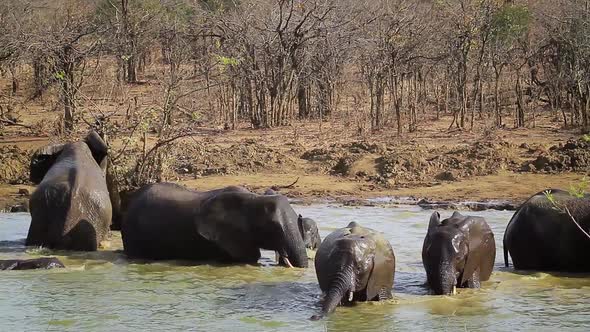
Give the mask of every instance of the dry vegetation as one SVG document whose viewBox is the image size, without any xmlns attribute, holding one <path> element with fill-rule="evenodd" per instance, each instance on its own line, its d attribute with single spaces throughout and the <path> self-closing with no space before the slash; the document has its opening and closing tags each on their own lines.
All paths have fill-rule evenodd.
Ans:
<svg viewBox="0 0 590 332">
<path fill-rule="evenodd" d="M 0 181 L 5 184 L 26 184 L 28 157 L 32 150 L 50 140 L 74 139 L 92 127 L 108 139 L 112 166 L 108 171 L 124 190 L 155 181 L 183 181 L 190 186 L 205 189 L 228 184 L 245 184 L 256 190 L 300 180 L 283 192 L 299 197 L 407 195 L 437 199 L 470 200 L 502 198 L 519 200 L 545 187 L 567 187 L 590 172 L 590 146 L 587 135 L 590 104 L 590 13 L 587 1 L 470 1 L 466 0 L 412 1 L 282 0 L 276 1 L 134 0 L 7 0 L 0 2 Z M 3 186 L 0 195 L 20 198 L 13 187 Z"/>
</svg>

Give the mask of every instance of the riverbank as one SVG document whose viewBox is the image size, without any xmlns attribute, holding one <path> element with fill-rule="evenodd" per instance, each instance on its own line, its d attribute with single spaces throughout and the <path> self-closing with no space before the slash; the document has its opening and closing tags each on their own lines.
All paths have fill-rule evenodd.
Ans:
<svg viewBox="0 0 590 332">
<path fill-rule="evenodd" d="M 419 205 L 426 208 L 472 210 L 495 209 L 513 209 L 533 194 L 548 188 L 567 188 L 581 181 L 583 175 L 575 173 L 543 174 L 500 172 L 499 174 L 483 176 L 452 182 L 445 182 L 434 186 L 390 189 L 383 188 L 360 181 L 326 175 L 287 174 L 263 174 L 210 176 L 177 182 L 187 187 L 199 190 L 208 190 L 231 185 L 244 186 L 255 192 L 261 193 L 273 187 L 296 202 L 304 204 L 327 202 L 348 205 L 380 206 L 385 205 Z M 34 187 L 26 185 L 6 185 L 0 185 L 0 210 L 7 212 L 20 212 L 22 207 L 27 205 L 28 197 L 27 192 L 32 192 Z M 290 188 L 280 188 L 296 181 Z"/>
<path fill-rule="evenodd" d="M 576 131 L 562 128 L 548 116 L 539 115 L 536 128 L 498 129 L 475 128 L 471 131 L 457 131 L 446 128 L 449 117 L 442 116 L 440 121 L 426 121 L 426 126 L 416 133 L 408 133 L 399 138 L 390 130 L 359 135 L 352 133 L 341 123 L 327 123 L 320 127 L 310 122 L 299 122 L 287 127 L 254 130 L 243 126 L 235 130 L 220 130 L 208 128 L 196 128 L 197 136 L 182 139 L 165 149 L 162 177 L 164 181 L 176 182 L 197 190 L 207 190 L 230 185 L 240 185 L 260 193 L 271 187 L 298 202 L 335 202 L 348 205 L 405 204 L 421 204 L 426 207 L 471 209 L 496 208 L 513 208 L 535 193 L 548 188 L 568 189 L 581 183 L 590 172 L 590 142 Z M 27 201 L 25 189 L 32 192 L 28 177 L 29 157 L 35 149 L 48 143 L 67 140 L 63 138 L 34 135 L 12 127 L 8 127 L 0 141 L 0 209 L 20 211 Z M 109 142 L 113 156 L 124 155 L 118 167 L 120 179 L 127 177 L 143 150 L 138 140 L 121 153 L 125 134 L 120 134 Z M 78 139 L 84 135 L 86 129 L 81 129 L 70 138 Z M 152 142 L 155 137 L 147 136 Z"/>
</svg>

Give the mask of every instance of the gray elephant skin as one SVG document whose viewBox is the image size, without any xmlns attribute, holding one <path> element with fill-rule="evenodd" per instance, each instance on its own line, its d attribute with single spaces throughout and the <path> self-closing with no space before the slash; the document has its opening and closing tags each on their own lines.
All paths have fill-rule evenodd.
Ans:
<svg viewBox="0 0 590 332">
<path fill-rule="evenodd" d="M 549 189 L 553 202 L 546 196 L 544 191 L 535 194 L 522 204 L 515 213 L 508 224 L 503 238 L 504 248 L 504 261 L 508 268 L 508 255 L 510 255 L 515 269 L 555 272 L 590 272 L 590 238 L 584 234 L 568 214 L 567 210 L 583 230 L 588 233 L 590 229 L 590 194 L 583 197 L 576 197 L 565 191 L 556 189 Z"/>
<path fill-rule="evenodd" d="M 372 229 L 363 227 L 352 221 L 347 227 L 336 230 L 327 236 L 320 245 L 315 257 L 315 265 L 316 273 L 321 290 L 325 295 L 321 314 L 313 316 L 312 320 L 318 319 L 334 311 L 339 304 L 348 304 L 358 301 L 376 301 L 388 299 L 392 297 L 391 293 L 394 281 L 395 265 L 395 255 L 389 242 L 379 233 Z"/>
<path fill-rule="evenodd" d="M 309 218 L 305 218 L 299 215 L 298 222 L 299 230 L 303 239 L 306 248 L 313 250 L 317 250 L 321 243 L 321 239 L 318 228 L 316 223 L 313 219 Z"/>
<path fill-rule="evenodd" d="M 447 295 L 453 293 L 454 288 L 480 288 L 480 282 L 488 280 L 492 272 L 496 253 L 494 235 L 484 218 L 472 216 L 464 216 L 455 211 L 452 216 L 441 221 L 439 212 L 434 212 L 431 216 L 426 236 L 423 244 L 422 257 L 424 267 L 426 271 L 428 284 L 435 295 Z"/>
<path fill-rule="evenodd" d="M 96 251 L 100 242 L 107 238 L 112 216 L 112 209 L 105 177 L 105 172 L 107 160 L 107 146 L 95 131 L 91 131 L 84 140 L 71 143 L 50 145 L 37 150 L 34 154 L 31 161 L 30 172 L 31 181 L 38 185 L 36 189 L 31 196 L 30 203 L 31 222 L 26 241 L 26 246 L 41 246 L 54 249 L 89 251 Z"/>
<path fill-rule="evenodd" d="M 22 270 L 41 269 L 64 268 L 64 264 L 58 259 L 54 257 L 44 257 L 40 258 L 21 260 L 0 260 L 0 270 Z"/>
<path fill-rule="evenodd" d="M 278 253 L 280 262 L 290 266 L 307 267 L 308 263 L 304 244 L 297 225 L 298 216 L 283 195 L 269 196 L 254 194 L 240 187 L 232 187 L 203 192 L 194 191 L 171 183 L 160 183 L 146 186 L 134 194 L 124 218 L 122 226 L 122 235 L 125 253 L 132 258 L 157 259 L 184 259 L 188 260 L 249 263 L 256 263 L 261 256 L 260 249 L 273 250 Z"/>
</svg>

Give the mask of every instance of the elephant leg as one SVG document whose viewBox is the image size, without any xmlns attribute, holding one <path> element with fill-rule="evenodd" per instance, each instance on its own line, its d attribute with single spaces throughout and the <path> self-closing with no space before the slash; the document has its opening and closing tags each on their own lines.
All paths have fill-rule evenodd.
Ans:
<svg viewBox="0 0 590 332">
<path fill-rule="evenodd" d="M 480 274 L 479 269 L 476 269 L 473 274 L 467 281 L 467 287 L 470 288 L 480 288 L 481 283 L 480 282 Z"/>
<path fill-rule="evenodd" d="M 379 301 L 386 300 L 393 298 L 391 291 L 389 290 L 385 287 L 381 288 L 376 299 L 377 300 Z"/>
</svg>

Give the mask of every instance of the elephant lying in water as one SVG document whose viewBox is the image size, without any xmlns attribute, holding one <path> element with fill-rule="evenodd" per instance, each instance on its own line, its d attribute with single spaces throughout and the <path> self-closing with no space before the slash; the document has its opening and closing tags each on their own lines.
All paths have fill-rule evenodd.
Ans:
<svg viewBox="0 0 590 332">
<path fill-rule="evenodd" d="M 549 271 L 572 272 L 590 272 L 590 239 L 578 226 L 588 233 L 590 228 L 590 194 L 583 197 L 574 197 L 565 191 L 551 189 L 550 192 L 553 202 L 542 192 L 536 193 L 520 206 L 507 225 L 503 240 L 505 264 L 508 268 L 508 255 L 510 253 L 515 269 Z M 576 222 L 572 220 L 566 211 L 569 211 Z"/>
<path fill-rule="evenodd" d="M 39 185 L 30 198 L 30 211 L 32 218 L 26 241 L 26 246 L 40 246 L 57 249 L 89 251 L 97 250 L 99 243 L 105 239 L 108 233 L 112 215 L 112 209 L 105 177 L 105 171 L 107 160 L 107 146 L 97 133 L 92 130 L 83 141 L 71 143 L 50 145 L 37 150 L 34 154 L 31 161 L 30 172 L 31 181 Z"/>
<path fill-rule="evenodd" d="M 487 281 L 492 273 L 496 252 L 494 235 L 484 218 L 471 216 L 464 216 L 457 212 L 441 222 L 439 212 L 434 212 L 431 217 L 423 246 L 422 255 L 423 264 L 426 271 L 428 284 L 434 293 L 440 295 L 454 293 L 455 287 L 480 288 L 480 281 Z"/>
<path fill-rule="evenodd" d="M 23 260 L 0 260 L 0 270 L 18 270 L 41 269 L 64 268 L 64 264 L 58 259 L 54 257 L 45 257 L 43 258 L 39 258 Z"/>
<path fill-rule="evenodd" d="M 152 259 L 183 259 L 205 261 L 256 263 L 261 256 L 260 249 L 274 250 L 280 255 L 280 263 L 290 266 L 307 267 L 308 263 L 304 244 L 297 225 L 298 216 L 283 195 L 269 196 L 255 194 L 235 187 L 203 192 L 193 191 L 171 183 L 161 183 L 147 186 L 136 193 L 131 201 L 122 226 L 122 235 L 125 253 L 130 257 Z"/>
<path fill-rule="evenodd" d="M 375 301 L 388 299 L 392 297 L 391 291 L 393 286 L 395 269 L 395 256 L 390 243 L 374 230 L 360 226 L 352 221 L 347 227 L 336 230 L 326 237 L 319 247 L 315 259 L 316 274 L 321 289 L 325 294 L 321 315 L 316 315 L 312 317 L 314 321 L 334 311 L 337 305 L 341 303 L 346 304 L 356 301 Z"/>
</svg>

